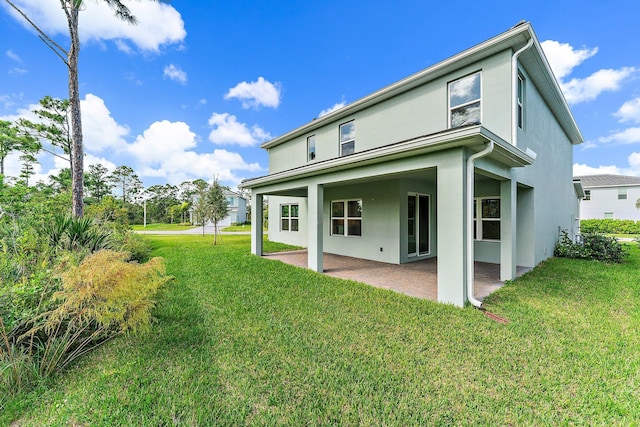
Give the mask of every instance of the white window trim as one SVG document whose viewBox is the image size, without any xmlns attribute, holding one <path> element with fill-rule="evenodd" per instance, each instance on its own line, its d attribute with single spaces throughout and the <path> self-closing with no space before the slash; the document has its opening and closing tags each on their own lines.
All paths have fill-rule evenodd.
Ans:
<svg viewBox="0 0 640 427">
<path fill-rule="evenodd" d="M 483 112 L 482 103 L 483 95 L 482 72 L 481 70 L 463 76 L 447 83 L 447 93 L 448 115 L 448 128 L 453 130 L 452 123 L 452 110 L 461 108 L 468 105 L 478 102 L 480 103 L 480 123 L 483 123 Z M 479 75 L 480 81 L 480 97 L 476 99 L 457 105 L 454 107 L 451 106 L 451 85 L 459 81 L 477 74 Z"/>
<path fill-rule="evenodd" d="M 476 197 L 474 222 L 476 236 L 475 241 L 496 242 L 500 242 L 502 239 L 483 239 L 482 231 L 483 231 L 482 225 L 483 221 L 496 221 L 500 223 L 500 229 L 502 224 L 501 222 L 502 220 L 501 216 L 498 218 L 482 218 L 482 200 L 493 200 L 495 199 L 500 200 L 502 199 L 498 196 L 484 196 L 480 197 Z M 502 230 L 500 230 L 500 234 L 502 237 Z"/>
<path fill-rule="evenodd" d="M 628 189 L 626 188 L 618 188 L 618 194 L 617 199 L 620 200 L 627 200 L 628 198 Z M 621 197 L 622 196 L 624 197 Z"/>
<path fill-rule="evenodd" d="M 317 157 L 316 148 L 317 148 L 316 143 L 316 135 L 314 134 L 307 137 L 307 161 L 310 162 L 315 161 L 316 157 Z M 310 142 L 313 141 L 313 152 L 311 151 L 311 147 Z"/>
<path fill-rule="evenodd" d="M 362 203 L 362 199 L 342 199 L 338 200 L 331 200 L 329 205 L 330 213 L 330 236 L 336 236 L 352 238 L 362 238 L 363 230 L 363 216 L 364 206 Z M 360 203 L 361 207 L 361 215 L 358 217 L 348 217 L 348 202 L 352 202 L 354 201 Z M 348 220 L 360 220 L 360 227 L 361 235 L 348 235 Z M 333 219 L 340 219 L 344 221 L 343 234 L 338 234 L 333 232 Z M 344 216 L 338 217 L 333 215 L 333 203 L 343 203 L 343 208 Z"/>
<path fill-rule="evenodd" d="M 524 130 L 525 126 L 525 111 L 524 106 L 526 98 L 526 80 L 524 76 L 521 71 L 518 71 L 518 89 L 521 87 L 521 90 L 518 90 L 516 94 L 517 110 L 516 111 L 518 124 L 518 128 Z M 520 91 L 523 94 L 520 98 Z"/>
<path fill-rule="evenodd" d="M 279 213 L 280 217 L 279 227 L 281 232 L 299 232 L 299 203 L 284 203 L 280 205 Z M 288 210 L 289 216 L 287 217 L 283 217 L 282 212 L 282 206 L 288 206 Z M 292 230 L 291 224 L 293 219 L 298 219 L 298 225 L 297 230 Z M 292 216 L 292 207 L 295 206 L 298 208 L 298 216 Z M 282 224 L 282 220 L 287 220 L 288 224 L 288 230 L 283 229 Z"/>
<path fill-rule="evenodd" d="M 355 125 L 355 119 L 353 119 L 339 125 L 339 129 L 338 136 L 340 146 L 339 147 L 339 153 L 340 157 L 346 156 L 343 153 L 343 146 L 349 143 L 353 142 L 354 146 L 354 153 L 355 151 L 355 143 L 356 139 L 355 137 L 351 139 L 344 141 L 341 140 L 342 134 L 341 130 L 343 126 L 352 123 Z"/>
</svg>

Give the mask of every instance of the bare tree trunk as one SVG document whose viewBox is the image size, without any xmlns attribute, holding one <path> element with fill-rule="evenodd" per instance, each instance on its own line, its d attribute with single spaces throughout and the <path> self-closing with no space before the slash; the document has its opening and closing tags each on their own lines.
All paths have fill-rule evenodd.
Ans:
<svg viewBox="0 0 640 427">
<path fill-rule="evenodd" d="M 72 164 L 72 179 L 73 215 L 76 217 L 82 217 L 84 213 L 83 194 L 83 141 L 80 104 L 78 69 L 78 61 L 80 46 L 80 42 L 78 28 L 78 18 L 79 6 L 74 5 L 69 7 L 68 12 L 68 20 L 71 39 L 71 45 L 68 54 L 69 84 L 69 97 L 71 112 L 72 138 L 71 154 Z"/>
</svg>

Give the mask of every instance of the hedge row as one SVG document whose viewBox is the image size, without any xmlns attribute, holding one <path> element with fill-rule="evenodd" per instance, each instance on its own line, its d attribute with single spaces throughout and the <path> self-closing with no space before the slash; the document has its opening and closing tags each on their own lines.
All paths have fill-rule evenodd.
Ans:
<svg viewBox="0 0 640 427">
<path fill-rule="evenodd" d="M 613 219 L 586 219 L 580 221 L 580 229 L 581 233 L 625 234 L 640 234 L 640 221 Z"/>
</svg>

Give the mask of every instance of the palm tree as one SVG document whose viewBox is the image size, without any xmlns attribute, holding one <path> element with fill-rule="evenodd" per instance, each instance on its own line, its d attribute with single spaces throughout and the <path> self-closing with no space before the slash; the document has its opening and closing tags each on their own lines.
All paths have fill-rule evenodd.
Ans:
<svg viewBox="0 0 640 427">
<path fill-rule="evenodd" d="M 62 8 L 65 13 L 69 29 L 70 43 L 69 49 L 65 49 L 54 41 L 35 24 L 29 17 L 10 0 L 4 0 L 15 10 L 38 32 L 40 39 L 66 64 L 68 71 L 68 84 L 72 134 L 71 148 L 72 180 L 73 214 L 77 217 L 82 217 L 84 212 L 83 197 L 83 159 L 84 155 L 80 105 L 80 100 L 78 76 L 78 60 L 80 48 L 80 41 L 78 29 L 79 13 L 83 4 L 83 0 L 60 0 Z M 138 22 L 121 0 L 104 0 L 115 12 L 115 16 L 124 21 L 133 24 Z"/>
</svg>

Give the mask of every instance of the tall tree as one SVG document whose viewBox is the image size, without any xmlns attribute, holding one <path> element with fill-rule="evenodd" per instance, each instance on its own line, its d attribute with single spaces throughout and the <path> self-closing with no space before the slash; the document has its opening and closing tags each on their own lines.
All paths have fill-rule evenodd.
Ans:
<svg viewBox="0 0 640 427">
<path fill-rule="evenodd" d="M 72 162 L 73 214 L 77 217 L 82 217 L 84 213 L 83 196 L 83 186 L 84 182 L 83 161 L 84 152 L 81 119 L 78 73 L 78 61 L 80 48 L 79 25 L 79 11 L 83 4 L 83 0 L 59 0 L 66 17 L 69 29 L 70 45 L 68 49 L 63 48 L 37 26 L 25 13 L 9 0 L 4 0 L 14 9 L 37 31 L 42 41 L 56 53 L 59 58 L 64 62 L 68 70 L 68 86 L 71 117 L 72 138 L 70 151 Z M 124 21 L 133 24 L 137 22 L 135 18 L 121 0 L 104 0 L 115 12 L 115 16 Z"/>
<path fill-rule="evenodd" d="M 129 197 L 129 202 L 133 201 L 134 194 L 140 191 L 142 184 L 132 168 L 125 165 L 117 167 L 111 174 L 109 178 L 112 184 L 120 190 L 122 198 L 123 205 L 127 203 L 127 197 Z"/>
<path fill-rule="evenodd" d="M 209 219 L 214 223 L 214 245 L 218 244 L 217 243 L 219 231 L 218 228 L 218 223 L 223 219 L 229 215 L 229 204 L 225 193 L 229 191 L 229 187 L 221 185 L 217 177 L 214 177 L 213 181 L 210 185 L 206 194 L 207 202 L 210 206 L 209 215 Z"/>
<path fill-rule="evenodd" d="M 88 193 L 95 198 L 98 203 L 100 203 L 104 197 L 110 194 L 114 186 L 113 182 L 109 178 L 109 172 L 107 168 L 100 164 L 93 164 L 88 167 L 88 171 L 85 177 L 85 183 Z"/>
<path fill-rule="evenodd" d="M 18 124 L 22 131 L 41 142 L 46 141 L 51 145 L 51 148 L 41 148 L 45 151 L 68 162 L 70 170 L 73 171 L 73 159 L 71 156 L 71 141 L 69 109 L 69 100 L 53 98 L 50 96 L 46 96 L 39 101 L 40 107 L 32 111 L 41 121 L 33 122 L 24 118 L 19 120 Z M 55 148 L 62 149 L 62 154 L 56 153 Z"/>
<path fill-rule="evenodd" d="M 0 174 L 5 175 L 4 165 L 6 157 L 12 152 L 23 152 L 22 156 L 28 156 L 29 159 L 34 158 L 37 153 L 40 149 L 39 143 L 34 139 L 27 135 L 21 133 L 18 127 L 9 121 L 0 120 Z"/>
</svg>

